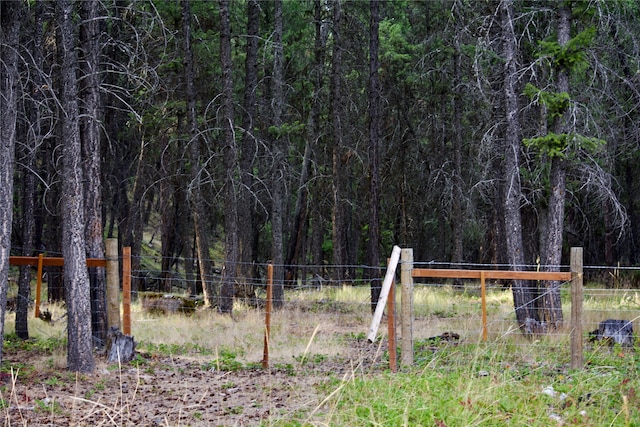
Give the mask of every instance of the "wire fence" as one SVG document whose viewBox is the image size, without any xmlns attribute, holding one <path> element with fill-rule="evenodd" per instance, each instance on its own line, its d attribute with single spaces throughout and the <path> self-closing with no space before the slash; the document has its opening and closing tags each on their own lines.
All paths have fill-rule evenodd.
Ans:
<svg viewBox="0 0 640 427">
<path fill-rule="evenodd" d="M 379 282 L 384 276 L 385 268 L 360 265 L 307 265 L 303 266 L 276 266 L 287 272 L 295 272 L 282 281 L 285 298 L 283 308 L 272 317 L 272 346 L 289 346 L 288 340 L 299 339 L 298 348 L 289 353 L 314 353 L 339 352 L 338 345 L 350 346 L 355 342 L 363 343 L 372 315 L 371 292 L 371 272 L 380 273 Z M 450 344 L 460 346 L 482 344 L 481 286 L 478 280 L 422 279 L 414 281 L 413 310 L 414 317 L 413 338 L 416 348 L 433 350 L 434 345 Z M 640 313 L 640 291 L 636 278 L 640 276 L 640 268 L 619 266 L 584 266 L 584 281 L 582 325 L 585 332 L 583 339 L 588 346 L 598 330 L 604 320 L 613 319 L 628 322 L 636 332 Z M 486 286 L 488 344 L 509 344 L 524 354 L 535 348 L 548 352 L 569 351 L 571 300 L 569 282 L 561 283 L 560 290 L 564 323 L 543 336 L 525 337 L 516 320 L 511 282 L 504 280 L 488 280 Z M 137 266 L 131 273 L 132 289 L 141 307 L 134 320 L 133 335 L 138 334 L 143 326 L 152 322 L 157 313 L 166 309 L 156 306 L 147 313 L 140 300 L 150 294 L 177 295 L 199 300 L 198 285 L 202 282 L 194 259 L 180 259 L 168 272 L 147 267 L 162 262 L 156 257 L 141 257 L 132 263 Z M 268 263 L 253 263 L 238 266 L 253 274 L 243 279 L 243 285 L 252 290 L 250 295 L 237 298 L 234 309 L 243 313 L 252 323 L 246 333 L 255 339 L 263 334 Z M 507 267 L 484 264 L 428 263 L 416 263 L 416 267 L 476 269 L 493 269 Z M 8 300 L 13 305 L 17 294 L 18 267 L 11 269 Z M 215 267 L 212 275 L 206 278 L 218 288 L 222 287 L 221 260 L 210 260 Z M 52 331 L 41 323 L 31 322 L 29 327 L 39 334 L 46 335 Z M 529 265 L 522 268 L 533 272 L 545 266 Z M 540 292 L 540 284 L 531 282 L 531 290 Z M 386 328 L 380 328 L 380 339 L 387 339 Z M 397 291 L 395 297 L 398 308 L 401 303 L 401 292 Z M 309 344 L 318 334 L 323 334 L 320 342 Z M 46 282 L 56 272 L 44 272 Z M 54 314 L 54 322 L 62 319 L 64 314 Z M 162 335 L 156 335 L 154 340 L 162 340 Z M 237 281 L 237 276 L 227 279 Z"/>
</svg>

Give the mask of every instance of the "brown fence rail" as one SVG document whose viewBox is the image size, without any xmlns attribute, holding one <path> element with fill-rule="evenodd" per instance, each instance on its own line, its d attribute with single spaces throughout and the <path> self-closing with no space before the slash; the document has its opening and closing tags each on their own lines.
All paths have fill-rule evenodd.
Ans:
<svg viewBox="0 0 640 427">
<path fill-rule="evenodd" d="M 86 258 L 87 267 L 97 267 L 106 269 L 107 281 L 107 320 L 109 326 L 121 327 L 125 335 L 129 335 L 131 330 L 130 311 L 131 291 L 130 287 L 131 279 L 131 259 L 130 248 L 124 247 L 122 260 L 123 310 L 122 323 L 120 317 L 119 294 L 120 286 L 118 268 L 118 247 L 116 239 L 106 239 L 106 258 Z M 43 271 L 43 267 L 63 267 L 65 262 L 63 257 L 46 257 L 41 254 L 35 257 L 25 256 L 9 256 L 9 262 L 10 266 L 33 266 L 37 268 L 37 275 L 34 316 L 40 317 L 40 302 Z"/>
<path fill-rule="evenodd" d="M 41 266 L 64 266 L 64 258 L 60 257 L 40 257 L 18 256 L 10 256 L 9 261 L 10 265 L 17 266 L 38 266 L 41 258 Z M 106 267 L 107 259 L 91 258 L 87 258 L 87 267 Z"/>
<path fill-rule="evenodd" d="M 582 345 L 582 310 L 583 288 L 583 248 L 571 248 L 571 271 L 564 272 L 516 271 L 506 270 L 478 270 L 414 268 L 413 249 L 403 249 L 401 259 L 403 270 L 407 272 L 401 280 L 403 291 L 402 303 L 404 316 L 402 321 L 403 337 L 409 337 L 408 341 L 403 339 L 403 353 L 404 363 L 410 366 L 413 362 L 413 325 L 413 304 L 412 300 L 413 290 L 413 278 L 479 279 L 481 283 L 481 297 L 482 337 L 483 341 L 487 341 L 487 324 L 486 291 L 485 279 L 492 279 L 558 281 L 571 282 L 571 293 L 572 305 L 571 322 L 572 326 L 571 335 L 572 368 L 581 368 L 583 364 Z"/>
</svg>

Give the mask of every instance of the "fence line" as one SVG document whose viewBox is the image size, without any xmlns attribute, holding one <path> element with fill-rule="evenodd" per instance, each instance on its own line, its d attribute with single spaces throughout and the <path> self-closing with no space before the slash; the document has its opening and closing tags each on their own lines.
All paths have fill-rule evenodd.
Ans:
<svg viewBox="0 0 640 427">
<path fill-rule="evenodd" d="M 574 345 L 573 341 L 578 340 L 581 345 L 584 341 L 584 337 L 581 329 L 577 329 L 578 325 L 580 328 L 584 325 L 584 312 L 603 312 L 613 311 L 625 313 L 630 312 L 638 313 L 636 307 L 640 306 L 639 292 L 636 290 L 618 290 L 604 287 L 588 288 L 584 288 L 582 297 L 573 297 L 573 285 L 576 279 L 571 277 L 567 282 L 571 282 L 572 290 L 571 308 L 572 312 L 571 323 L 572 329 L 569 330 L 572 341 L 572 349 L 577 347 L 577 341 Z M 314 291 L 320 289 L 328 284 L 335 285 L 342 285 L 358 287 L 356 285 L 368 285 L 368 280 L 364 278 L 366 275 L 359 271 L 362 277 L 354 277 L 347 280 L 333 281 L 329 278 L 321 278 L 315 282 L 306 277 L 297 282 L 290 282 L 291 288 L 284 289 L 290 289 Z M 620 308 L 610 309 L 591 306 L 586 310 L 582 307 L 581 320 L 574 320 L 573 310 L 579 308 L 578 303 L 582 301 L 587 301 L 612 295 L 620 295 L 620 299 L 626 298 L 630 298 L 629 304 L 624 305 Z M 443 278 L 451 278 L 452 271 L 460 272 L 464 278 L 475 280 L 480 280 L 480 287 L 482 302 L 485 307 L 487 303 L 486 298 L 486 292 L 490 289 L 486 285 L 482 287 L 483 281 L 493 278 L 502 279 L 507 277 L 493 277 L 501 274 L 498 270 L 473 270 L 451 269 L 446 271 L 447 276 L 436 276 Z M 333 309 L 338 308 L 337 314 L 347 316 L 349 306 L 353 306 L 357 305 L 358 312 L 367 312 L 370 305 L 368 300 L 344 302 L 345 301 L 329 301 L 324 299 L 317 302 L 317 307 L 321 310 Z M 412 278 L 417 278 L 422 277 L 418 272 L 423 271 L 432 271 L 437 269 L 426 268 L 422 268 L 426 263 L 415 262 L 413 266 L 418 266 L 411 274 Z M 532 274 L 542 274 L 546 281 L 556 276 L 544 276 L 550 274 L 546 272 L 524 272 L 527 280 L 538 280 Z M 624 269 L 621 267 L 613 266 L 609 267 L 595 266 L 585 266 L 583 270 L 599 270 L 606 269 L 615 270 Z M 507 319 L 506 315 L 497 320 L 486 321 L 486 307 L 482 321 L 483 325 L 493 324 L 497 324 L 501 321 Z M 35 265 L 30 263 L 28 264 L 24 257 L 12 257 L 14 261 L 12 265 Z M 42 265 L 61 265 L 59 260 L 51 261 L 45 261 L 50 258 L 45 257 L 42 262 Z M 263 279 L 258 278 L 252 281 L 253 285 L 262 287 L 266 284 Z M 340 266 L 326 266 L 321 266 L 323 273 L 331 272 L 332 267 L 339 268 Z M 409 331 L 403 330 L 401 336 L 403 338 L 412 336 L 413 331 Z M 410 342 L 408 338 L 402 340 L 403 350 L 402 355 L 403 357 L 410 352 L 405 352 L 404 342 Z M 307 300 L 301 301 L 294 300 L 289 307 L 296 304 L 305 304 Z M 143 269 L 132 272 L 132 278 L 136 278 Z M 567 275 L 572 276 L 572 272 L 559 272 L 554 274 Z M 414 287 L 421 286 L 435 286 L 437 285 L 422 284 L 416 283 Z M 266 264 L 254 264 L 261 268 L 266 267 Z M 486 326 L 483 331 L 483 337 L 486 337 Z M 369 267 L 359 265 L 358 268 L 364 269 Z M 261 288 L 259 298 L 263 298 L 262 290 Z M 311 267 L 307 266 L 297 266 L 307 268 L 311 271 Z M 572 368 L 575 363 L 572 354 Z M 453 265 L 449 263 L 439 263 L 443 265 Z M 564 275 L 560 280 L 566 281 Z M 402 300 L 409 299 L 403 295 Z M 467 264 L 469 265 L 484 266 L 476 264 Z M 402 261 L 401 270 L 405 264 Z M 336 312 L 332 312 L 332 316 L 335 316 Z M 436 263 L 427 263 L 430 266 Z M 402 316 L 403 323 L 406 317 Z M 401 280 L 400 287 L 404 281 Z M 562 334 L 566 337 L 566 332 Z M 531 288 L 537 288 L 535 285 Z"/>
<path fill-rule="evenodd" d="M 94 268 L 102 268 L 106 269 L 107 317 L 107 325 L 120 328 L 119 288 L 118 253 L 117 239 L 107 239 L 105 243 L 105 258 L 86 258 L 87 267 Z M 11 266 L 37 266 L 36 289 L 34 313 L 35 318 L 40 317 L 41 291 L 43 272 L 43 267 L 63 267 L 65 263 L 64 257 L 45 257 L 42 253 L 37 256 L 9 256 Z M 123 290 L 123 333 L 128 336 L 131 332 L 130 313 L 131 291 L 130 287 L 131 279 L 131 253 L 129 247 L 123 247 L 123 270 L 122 274 Z"/>
<path fill-rule="evenodd" d="M 482 319 L 482 340 L 487 341 L 486 285 L 484 280 L 488 278 L 497 279 L 525 280 L 572 281 L 572 304 L 571 363 L 573 368 L 582 368 L 582 281 L 583 269 L 582 248 L 571 248 L 571 272 L 514 271 L 510 270 L 471 270 L 449 269 L 414 269 L 413 254 L 413 249 L 405 249 L 402 253 L 402 262 L 412 274 L 403 276 L 402 281 L 403 291 L 406 287 L 410 288 L 410 292 L 403 292 L 403 326 L 406 322 L 405 315 L 409 318 L 409 324 L 406 328 L 407 335 L 403 334 L 403 357 L 406 351 L 413 353 L 413 303 L 411 295 L 413 294 L 413 278 L 440 278 L 463 279 L 480 279 L 481 283 Z M 413 364 L 413 355 L 403 358 L 404 364 L 409 365 Z M 573 298 L 580 298 L 579 302 Z M 527 305 L 532 303 L 528 300 Z"/>
</svg>

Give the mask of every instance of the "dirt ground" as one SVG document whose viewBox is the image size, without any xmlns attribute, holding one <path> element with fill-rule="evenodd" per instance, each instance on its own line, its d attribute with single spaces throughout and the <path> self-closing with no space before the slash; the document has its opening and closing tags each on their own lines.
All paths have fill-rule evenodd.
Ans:
<svg viewBox="0 0 640 427">
<path fill-rule="evenodd" d="M 330 378 L 340 379 L 356 369 L 382 369 L 375 349 L 368 343 L 355 341 L 351 353 L 335 360 L 317 360 L 302 364 L 281 366 L 277 365 L 268 369 L 258 367 L 221 371 L 213 364 L 190 358 L 139 354 L 137 362 L 120 366 L 106 363 L 103 358 L 98 358 L 96 372 L 90 375 L 79 375 L 51 366 L 51 359 L 43 355 L 33 355 L 24 352 L 4 355 L 4 365 L 20 366 L 16 373 L 0 373 L 3 425 L 46 426 L 245 426 L 269 425 L 291 419 L 304 420 L 321 417 L 324 409 L 322 402 L 332 390 L 325 385 Z"/>
</svg>

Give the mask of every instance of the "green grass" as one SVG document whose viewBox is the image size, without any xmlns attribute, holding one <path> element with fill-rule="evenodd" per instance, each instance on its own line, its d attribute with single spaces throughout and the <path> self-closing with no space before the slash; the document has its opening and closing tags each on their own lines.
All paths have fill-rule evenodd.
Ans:
<svg viewBox="0 0 640 427">
<path fill-rule="evenodd" d="M 578 371 L 567 370 L 563 355 L 558 359 L 553 354 L 545 356 L 534 347 L 526 358 L 508 345 L 480 344 L 461 347 L 445 347 L 426 357 L 413 368 L 399 373 L 366 374 L 354 372 L 344 378 L 335 378 L 322 386 L 322 392 L 328 397 L 322 405 L 305 414 L 296 413 L 287 419 L 280 419 L 275 425 L 388 426 L 528 426 L 574 425 L 585 426 L 640 426 L 640 377 L 638 373 L 640 358 L 634 351 L 613 350 L 596 348 L 588 354 L 586 368 Z"/>
<path fill-rule="evenodd" d="M 567 425 L 590 426 L 640 426 L 640 356 L 635 350 L 594 346 L 585 346 L 585 368 L 571 371 L 568 325 L 557 335 L 541 337 L 531 341 L 522 337 L 515 326 L 510 289 L 491 289 L 487 296 L 490 330 L 497 327 L 487 343 L 480 342 L 473 328 L 477 329 L 480 312 L 480 297 L 475 289 L 416 287 L 414 294 L 415 315 L 423 318 L 422 323 L 416 321 L 414 366 L 395 374 L 389 372 L 355 371 L 342 378 L 334 378 L 320 386 L 326 401 L 312 410 L 282 418 L 274 425 L 387 426 L 544 426 Z M 640 300 L 640 294 L 634 290 L 598 292 L 592 287 L 585 290 L 584 313 L 585 326 L 610 317 L 634 319 Z M 467 342 L 458 346 L 442 346 L 435 348 L 423 338 L 445 330 L 457 331 L 467 336 Z M 368 289 L 353 288 L 350 292 L 354 301 L 362 302 Z M 569 323 L 570 300 L 566 289 L 562 289 L 566 323 Z"/>
<path fill-rule="evenodd" d="M 596 426 L 640 426 L 640 356 L 634 350 L 585 346 L 585 368 L 576 372 L 569 369 L 569 321 L 570 302 L 566 287 L 562 291 L 566 323 L 560 334 L 529 340 L 522 337 L 516 325 L 510 289 L 490 288 L 487 295 L 489 342 L 479 340 L 480 296 L 474 283 L 464 288 L 415 286 L 414 306 L 417 319 L 414 325 L 415 350 L 413 366 L 393 375 L 382 367 L 361 366 L 343 376 L 331 375 L 317 387 L 324 402 L 318 405 L 274 416 L 267 425 L 392 426 L 550 426 L 561 425 Z M 345 347 L 364 340 L 371 320 L 368 287 L 328 286 L 318 290 L 287 291 L 287 309 L 273 314 L 270 342 L 271 366 L 285 369 L 303 379 L 306 370 L 325 363 L 359 365 L 342 360 Z M 198 358 L 204 369 L 232 372 L 243 369 L 255 369 L 262 358 L 264 334 L 264 312 L 241 305 L 236 306 L 233 318 L 220 315 L 211 310 L 199 310 L 191 317 L 175 314 L 157 315 L 144 312 L 134 304 L 132 332 L 142 352 Z M 585 288 L 584 313 L 585 334 L 591 325 L 607 318 L 636 319 L 640 306 L 640 292 L 633 290 L 598 290 L 598 285 Z M 18 349 L 63 357 L 66 346 L 65 322 L 62 307 L 49 307 L 58 321 L 50 324 L 37 319 L 29 321 L 33 340 L 21 341 L 12 332 L 12 322 L 7 322 L 5 350 Z M 433 344 L 426 339 L 445 331 L 459 332 L 463 339 L 460 345 Z M 136 362 L 142 368 L 147 360 L 139 356 Z M 400 313 L 400 295 L 397 291 L 397 306 Z M 380 327 L 380 335 L 385 336 L 386 328 Z M 48 405 L 42 410 L 56 410 Z"/>
</svg>

